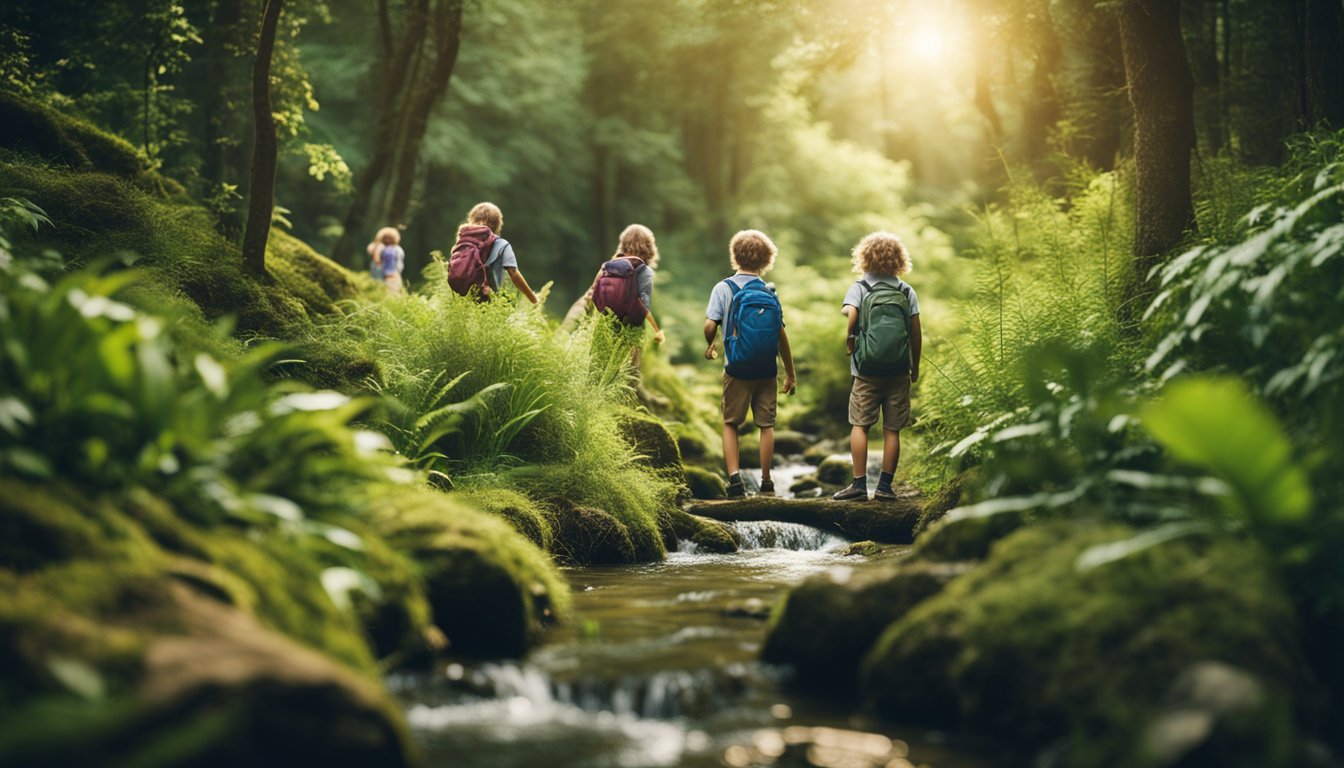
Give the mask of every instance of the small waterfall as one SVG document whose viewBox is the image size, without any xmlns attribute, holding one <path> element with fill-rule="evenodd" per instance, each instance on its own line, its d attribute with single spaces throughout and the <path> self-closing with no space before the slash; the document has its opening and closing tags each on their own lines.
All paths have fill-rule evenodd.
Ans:
<svg viewBox="0 0 1344 768">
<path fill-rule="evenodd" d="M 765 549 L 781 549 L 799 551 L 824 551 L 838 549 L 846 546 L 849 542 L 840 536 L 801 524 L 771 521 L 757 521 L 753 522 L 738 522 L 731 524 L 740 536 L 740 548 L 744 550 Z"/>
<path fill-rule="evenodd" d="M 726 699 L 745 690 L 746 669 L 738 664 L 722 670 L 668 671 L 614 678 L 589 677 L 573 680 L 554 680 L 532 665 L 509 664 L 485 664 L 467 671 L 456 665 L 449 668 L 448 677 L 457 688 L 483 698 L 501 700 L 524 699 L 534 708 L 569 706 L 591 713 L 606 712 L 649 720 L 666 720 L 686 716 L 694 716 L 720 708 Z"/>
</svg>

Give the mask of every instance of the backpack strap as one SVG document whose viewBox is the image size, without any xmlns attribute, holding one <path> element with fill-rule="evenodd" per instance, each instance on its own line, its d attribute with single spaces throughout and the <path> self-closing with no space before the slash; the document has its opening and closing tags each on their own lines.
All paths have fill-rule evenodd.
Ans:
<svg viewBox="0 0 1344 768">
<path fill-rule="evenodd" d="M 730 278 L 725 278 L 722 282 L 728 285 L 731 296 L 736 296 L 738 292 L 743 288 Z"/>
<path fill-rule="evenodd" d="M 868 281 L 860 279 L 861 280 L 856 281 L 859 285 L 863 286 L 868 292 L 872 292 L 874 289 L 874 285 L 870 284 Z"/>
<path fill-rule="evenodd" d="M 502 258 L 503 251 L 509 245 L 508 241 L 496 235 L 491 244 L 490 250 L 484 262 L 484 266 L 488 267 L 496 261 Z"/>
</svg>

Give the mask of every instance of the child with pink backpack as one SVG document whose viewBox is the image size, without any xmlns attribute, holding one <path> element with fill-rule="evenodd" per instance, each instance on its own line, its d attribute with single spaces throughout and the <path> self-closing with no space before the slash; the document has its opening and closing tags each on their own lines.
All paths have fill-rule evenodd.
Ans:
<svg viewBox="0 0 1344 768">
<path fill-rule="evenodd" d="M 599 313 L 609 312 L 626 328 L 642 330 L 646 320 L 655 331 L 654 342 L 662 345 L 665 337 L 651 310 L 654 271 L 659 261 L 659 254 L 653 233 L 649 228 L 639 224 L 631 224 L 621 233 L 617 252 L 601 266 L 587 295 L 593 306 Z M 632 348 L 631 360 L 635 371 L 640 369 L 642 344 L 636 342 Z"/>
<path fill-rule="evenodd" d="M 503 216 L 498 206 L 489 202 L 477 203 L 469 212 L 465 222 L 459 226 L 456 243 L 451 252 L 448 271 L 448 281 L 451 288 L 460 295 L 467 296 L 474 290 L 479 301 L 488 300 L 499 291 L 506 273 L 516 288 L 535 305 L 539 300 L 519 270 L 516 256 L 510 243 L 498 235 L 503 225 Z"/>
</svg>

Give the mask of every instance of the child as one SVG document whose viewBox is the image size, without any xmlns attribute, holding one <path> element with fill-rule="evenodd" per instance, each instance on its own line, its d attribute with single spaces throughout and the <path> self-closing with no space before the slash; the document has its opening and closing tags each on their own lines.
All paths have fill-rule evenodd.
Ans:
<svg viewBox="0 0 1344 768">
<path fill-rule="evenodd" d="M 587 294 L 589 301 L 598 312 L 610 311 L 626 326 L 641 329 L 646 320 L 655 332 L 654 341 L 661 345 L 666 338 L 650 309 L 655 270 L 659 261 L 659 253 L 653 233 L 649 228 L 639 224 L 631 224 L 621 233 L 617 252 L 599 270 Z M 635 343 L 632 349 L 632 366 L 637 373 L 641 363 L 641 344 Z"/>
<path fill-rule="evenodd" d="M 913 288 L 896 276 L 911 270 L 910 256 L 897 236 L 887 232 L 875 232 L 862 239 L 853 251 L 854 271 L 863 275 L 846 293 L 841 311 L 848 317 L 847 347 L 853 380 L 849 405 L 853 482 L 832 497 L 837 500 L 868 500 L 866 478 L 868 431 L 882 413 L 884 432 L 883 468 L 874 497 L 879 500 L 895 500 L 892 483 L 900 452 L 900 430 L 910 422 L 910 385 L 918 380 L 922 343 L 918 298 Z"/>
<path fill-rule="evenodd" d="M 371 258 L 371 273 L 374 278 L 383 282 L 391 293 L 398 294 L 402 292 L 403 286 L 401 275 L 404 265 L 404 251 L 399 244 L 400 236 L 399 231 L 393 227 L 384 227 L 377 232 L 373 241 L 368 245 L 367 250 Z"/>
<path fill-rule="evenodd" d="M 538 304 L 538 299 L 519 270 L 516 256 L 510 243 L 497 234 L 502 230 L 503 218 L 501 210 L 492 202 L 477 203 L 469 212 L 465 222 L 459 226 L 456 243 L 452 251 L 449 267 L 449 283 L 456 292 L 465 296 L 473 287 L 477 289 L 479 298 L 484 301 L 500 290 L 505 273 L 517 289 L 533 304 Z"/>
<path fill-rule="evenodd" d="M 755 230 L 744 230 L 734 235 L 730 243 L 730 264 L 736 273 L 715 285 L 707 307 L 704 337 L 707 343 L 705 359 L 716 358 L 715 341 L 720 324 L 724 326 L 725 368 L 721 406 L 723 422 L 723 450 L 729 476 L 728 498 L 741 498 L 746 494 L 739 470 L 738 427 L 745 419 L 749 405 L 755 422 L 760 431 L 761 495 L 774 495 L 774 487 L 771 477 L 778 381 L 775 358 L 782 358 L 785 370 L 784 392 L 791 395 L 796 385 L 794 365 L 778 299 L 761 277 L 773 267 L 777 252 L 775 244 L 763 233 Z"/>
</svg>

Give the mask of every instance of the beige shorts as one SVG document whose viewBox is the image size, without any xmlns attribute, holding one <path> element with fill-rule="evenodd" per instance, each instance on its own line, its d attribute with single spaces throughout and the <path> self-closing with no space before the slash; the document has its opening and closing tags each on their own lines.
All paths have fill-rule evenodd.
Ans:
<svg viewBox="0 0 1344 768">
<path fill-rule="evenodd" d="M 724 423 L 737 427 L 745 421 L 749 405 L 757 428 L 774 427 L 776 413 L 778 384 L 775 378 L 756 380 L 746 380 L 734 378 L 725 373 L 723 377 L 723 392 L 721 404 L 722 415 Z"/>
<path fill-rule="evenodd" d="M 909 374 L 890 378 L 854 376 L 849 403 L 849 420 L 851 425 L 866 428 L 876 424 L 880 410 L 885 430 L 898 431 L 908 425 L 910 418 L 910 381 Z"/>
</svg>

